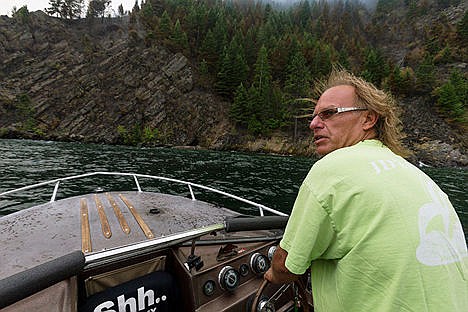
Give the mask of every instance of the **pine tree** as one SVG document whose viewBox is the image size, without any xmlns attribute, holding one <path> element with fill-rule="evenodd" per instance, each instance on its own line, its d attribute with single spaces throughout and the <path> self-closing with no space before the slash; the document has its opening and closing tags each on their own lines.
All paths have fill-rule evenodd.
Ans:
<svg viewBox="0 0 468 312">
<path fill-rule="evenodd" d="M 173 31 L 173 23 L 167 11 L 165 10 L 162 15 L 159 22 L 159 27 L 156 33 L 158 38 L 162 40 L 169 38 L 172 35 Z"/>
<path fill-rule="evenodd" d="M 132 9 L 132 13 L 138 13 L 140 11 L 140 7 L 138 1 L 139 0 L 135 0 L 135 3 Z"/>
<path fill-rule="evenodd" d="M 222 55 L 224 48 L 227 44 L 228 37 L 228 33 L 227 26 L 224 14 L 219 14 L 217 18 L 215 26 L 212 31 L 214 36 L 216 53 L 218 55 Z"/>
<path fill-rule="evenodd" d="M 50 7 L 45 9 L 46 13 L 52 15 L 56 14 L 62 18 L 69 19 L 77 18 L 81 15 L 83 10 L 84 0 L 49 0 Z"/>
<path fill-rule="evenodd" d="M 87 17 L 93 17 L 91 18 L 99 17 L 104 18 L 105 14 L 105 12 L 109 6 L 111 2 L 110 0 L 92 0 L 90 1 L 89 1 L 87 13 Z"/>
<path fill-rule="evenodd" d="M 316 78 L 325 76 L 331 71 L 332 65 L 332 51 L 330 46 L 326 44 L 322 43 L 316 45 L 313 54 L 312 63 L 310 67 L 311 69 L 312 76 Z"/>
<path fill-rule="evenodd" d="M 211 89 L 213 85 L 213 81 L 212 76 L 209 72 L 207 62 L 203 59 L 198 62 L 198 70 L 199 76 L 197 80 L 200 87 L 205 87 Z"/>
<path fill-rule="evenodd" d="M 348 52 L 344 49 L 342 50 L 340 50 L 338 56 L 338 63 L 341 67 L 349 70 L 350 68 L 351 70 L 351 65 L 349 60 L 349 56 Z"/>
<path fill-rule="evenodd" d="M 29 11 L 27 7 L 27 5 L 24 5 L 18 9 L 15 7 L 13 7 L 12 14 L 12 18 L 13 18 L 18 21 L 24 25 L 25 25 L 28 23 L 29 17 Z"/>
<path fill-rule="evenodd" d="M 75 18 L 79 18 L 83 12 L 84 0 L 64 0 L 63 2 L 64 4 L 62 8 L 62 10 L 64 13 L 64 17 L 67 18 L 71 19 Z"/>
<path fill-rule="evenodd" d="M 255 63 L 257 52 L 257 43 L 255 40 L 256 36 L 254 28 L 249 28 L 244 38 L 243 39 L 243 47 L 246 60 L 249 67 L 249 68 L 253 68 L 254 63 Z"/>
<path fill-rule="evenodd" d="M 274 103 L 271 71 L 268 58 L 268 51 L 266 47 L 262 46 L 259 51 L 256 62 L 254 66 L 254 76 L 252 84 L 248 91 L 249 116 L 248 123 L 248 130 L 254 134 L 262 134 L 269 130 L 268 125 L 265 123 L 270 120 L 274 120 L 276 117 L 275 107 L 277 103 Z"/>
<path fill-rule="evenodd" d="M 270 67 L 268 59 L 268 52 L 266 47 L 262 46 L 258 54 L 257 60 L 254 66 L 255 71 L 254 72 L 253 86 L 259 91 L 259 94 L 262 99 L 262 102 L 267 102 L 271 89 L 272 78 L 271 73 Z"/>
<path fill-rule="evenodd" d="M 231 97 L 239 84 L 247 80 L 248 68 L 241 46 L 236 41 L 235 37 L 231 42 L 229 46 L 224 49 L 222 59 L 220 63 L 220 69 L 217 76 L 217 82 L 215 86 L 216 91 L 220 94 L 227 97 Z"/>
<path fill-rule="evenodd" d="M 398 66 L 394 66 L 388 77 L 386 81 L 386 87 L 395 94 L 410 94 L 412 89 L 414 75 L 412 74 L 412 70 L 409 68 L 404 68 L 402 69 Z"/>
<path fill-rule="evenodd" d="M 426 54 L 426 55 L 422 61 L 416 69 L 415 73 L 416 77 L 416 87 L 418 91 L 427 92 L 432 91 L 433 87 L 435 83 L 435 67 L 432 56 L 430 54 Z"/>
<path fill-rule="evenodd" d="M 203 58 L 199 65 L 199 71 L 201 75 L 206 76 L 209 74 L 208 65 L 207 63 Z"/>
<path fill-rule="evenodd" d="M 55 15 L 59 17 L 63 17 L 61 11 L 63 0 L 49 0 L 49 7 L 45 9 L 45 12 L 50 15 Z"/>
<path fill-rule="evenodd" d="M 272 24 L 268 22 L 259 27 L 256 40 L 259 45 L 267 47 L 269 49 L 271 49 L 276 41 L 277 41 L 276 38 Z"/>
<path fill-rule="evenodd" d="M 140 12 L 142 17 L 145 21 L 150 22 L 152 18 L 154 15 L 154 11 L 151 1 L 147 1 L 143 3 L 142 3 Z"/>
<path fill-rule="evenodd" d="M 217 81 L 215 84 L 215 89 L 217 93 L 223 96 L 228 97 L 231 95 L 231 91 L 230 80 L 232 74 L 233 74 L 231 50 L 225 47 L 220 63 L 220 69 L 217 75 Z"/>
<path fill-rule="evenodd" d="M 249 113 L 248 106 L 249 108 L 248 99 L 248 93 L 246 89 L 242 83 L 236 88 L 234 99 L 230 109 L 230 118 L 238 124 L 242 126 L 248 126 L 248 119 Z"/>
<path fill-rule="evenodd" d="M 437 97 L 438 95 L 437 103 L 443 113 L 447 116 L 457 121 L 462 122 L 466 122 L 466 110 L 468 106 L 468 81 L 459 70 L 451 72 L 450 80 L 444 84 L 436 90 Z"/>
<path fill-rule="evenodd" d="M 190 45 L 196 53 L 200 52 L 198 50 L 203 33 L 204 29 L 204 25 L 207 19 L 207 13 L 205 8 L 201 4 L 198 6 L 190 6 L 189 11 L 186 18 L 186 32 L 188 36 Z"/>
<path fill-rule="evenodd" d="M 271 50 L 270 55 L 270 59 L 271 71 L 276 80 L 280 81 L 285 82 L 287 78 L 287 74 L 286 68 L 290 58 L 292 41 L 291 36 L 285 36 L 276 42 L 275 47 Z"/>
<path fill-rule="evenodd" d="M 312 9 L 311 9 L 309 1 L 303 1 L 298 4 L 297 10 L 298 8 L 298 14 L 297 12 L 298 17 L 298 21 L 300 24 L 302 28 L 308 27 L 306 26 L 309 25 L 312 13 Z"/>
<path fill-rule="evenodd" d="M 219 56 L 217 52 L 217 45 L 215 37 L 212 31 L 210 30 L 209 29 L 202 43 L 200 50 L 200 56 L 206 63 L 208 67 L 209 73 L 213 73 L 217 72 L 217 64 Z"/>
<path fill-rule="evenodd" d="M 462 19 L 458 24 L 457 27 L 457 31 L 458 35 L 461 39 L 464 45 L 467 46 L 468 44 L 468 11 L 465 11 L 465 13 Z"/>
<path fill-rule="evenodd" d="M 189 51 L 189 47 L 187 35 L 186 34 L 182 29 L 179 19 L 177 19 L 174 28 L 171 38 L 171 42 L 175 49 L 182 52 L 183 54 L 188 55 Z"/>
<path fill-rule="evenodd" d="M 287 71 L 287 78 L 285 82 L 284 90 L 290 94 L 297 97 L 301 97 L 306 96 L 310 87 L 311 79 L 310 71 L 308 67 L 304 56 L 299 48 L 296 43 L 293 51 L 291 51 L 286 71 Z"/>
<path fill-rule="evenodd" d="M 376 4 L 376 13 L 383 15 L 390 12 L 392 10 L 396 7 L 402 6 L 401 5 L 402 0 L 378 0 Z"/>
<path fill-rule="evenodd" d="M 389 72 L 388 66 L 385 61 L 383 55 L 375 49 L 371 48 L 367 50 L 363 68 L 362 77 L 366 80 L 372 83 L 378 87 L 380 86 L 385 77 L 387 77 Z"/>
<path fill-rule="evenodd" d="M 249 132 L 255 135 L 262 134 L 265 130 L 263 121 L 267 119 L 266 114 L 262 107 L 264 103 L 263 102 L 262 97 L 259 91 L 254 85 L 250 85 L 252 86 L 248 89 L 247 96 L 246 110 L 247 128 Z"/>
</svg>

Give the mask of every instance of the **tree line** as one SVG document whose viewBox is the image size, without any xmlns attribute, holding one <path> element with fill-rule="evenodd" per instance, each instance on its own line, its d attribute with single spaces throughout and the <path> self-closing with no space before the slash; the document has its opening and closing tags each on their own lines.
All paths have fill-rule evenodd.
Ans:
<svg viewBox="0 0 468 312">
<path fill-rule="evenodd" d="M 241 127 L 253 134 L 267 134 L 274 130 L 289 126 L 295 117 L 304 115 L 311 104 L 300 99 L 314 96 L 313 91 L 314 82 L 325 77 L 335 65 L 348 69 L 376 85 L 390 91 L 397 97 L 430 95 L 442 114 L 458 123 L 466 123 L 468 86 L 466 71 L 453 70 L 448 78 L 439 79 L 437 68 L 456 61 L 467 62 L 468 28 L 467 11 L 454 30 L 442 12 L 439 17 L 441 22 L 426 26 L 422 31 L 422 43 L 410 59 L 399 62 L 388 58 L 379 47 L 383 44 L 378 38 L 398 25 L 391 25 L 392 15 L 403 10 L 406 14 L 398 21 L 410 32 L 417 32 L 414 20 L 429 13 L 458 4 L 462 0 L 379 0 L 373 12 L 356 0 L 309 0 L 286 6 L 272 2 L 255 2 L 239 0 L 141 0 L 136 0 L 130 15 L 129 35 L 135 35 L 137 27 L 144 27 L 146 35 L 143 43 L 147 46 L 163 45 L 174 52 L 181 52 L 192 60 L 200 76 L 198 83 L 203 87 L 210 88 L 231 102 L 230 117 Z M 83 12 L 83 0 L 50 0 L 47 13 L 64 18 L 75 18 Z M 92 0 L 88 2 L 87 17 L 102 17 L 110 4 L 109 0 Z M 119 15 L 125 15 L 120 4 Z"/>
<path fill-rule="evenodd" d="M 45 12 L 50 15 L 66 19 L 74 19 L 81 18 L 85 12 L 87 18 L 105 17 L 105 15 L 111 16 L 111 13 L 107 11 L 110 8 L 111 0 L 88 0 L 86 4 L 87 4 L 87 8 L 85 11 L 85 0 L 49 0 L 49 7 L 45 9 Z M 121 3 L 118 8 L 118 15 L 124 15 L 124 11 Z"/>
<path fill-rule="evenodd" d="M 432 9 L 439 10 L 461 2 L 457 0 L 418 1 L 414 0 L 378 0 L 375 11 L 371 12 L 360 1 L 325 1 L 321 0 L 303 1 L 287 8 L 271 2 L 166 0 L 145 0 L 131 12 L 134 22 L 137 18 L 146 28 L 145 45 L 158 45 L 162 43 L 171 50 L 181 52 L 194 60 L 201 75 L 201 83 L 213 88 L 220 95 L 231 101 L 231 117 L 238 125 L 247 129 L 254 134 L 265 134 L 289 125 L 295 116 L 302 116 L 310 103 L 299 100 L 305 97 L 314 97 L 313 90 L 314 81 L 324 78 L 334 66 L 346 68 L 360 75 L 377 86 L 388 90 L 398 97 L 431 94 L 440 111 L 448 117 L 458 122 L 466 122 L 467 96 L 468 85 L 466 73 L 456 69 L 445 82 L 438 79 L 437 70 L 438 66 L 457 61 L 467 61 L 466 51 L 467 13 L 454 31 L 447 22 L 423 30 L 423 46 L 410 62 L 400 64 L 387 58 L 379 47 L 380 42 L 376 38 L 379 31 L 378 26 L 386 16 L 406 7 L 406 18 L 402 21 L 410 26 L 414 17 L 426 15 Z M 448 36 L 440 36 L 442 32 Z"/>
</svg>

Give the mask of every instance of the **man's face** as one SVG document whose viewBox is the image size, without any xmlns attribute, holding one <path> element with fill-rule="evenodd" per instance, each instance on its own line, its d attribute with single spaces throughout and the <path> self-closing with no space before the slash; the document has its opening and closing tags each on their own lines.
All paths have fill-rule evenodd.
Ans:
<svg viewBox="0 0 468 312">
<path fill-rule="evenodd" d="M 321 119 L 320 115 L 315 117 L 311 122 L 309 127 L 313 131 L 317 154 L 323 156 L 337 149 L 344 147 L 351 146 L 366 138 L 367 135 L 364 127 L 366 111 L 359 110 L 340 113 L 332 114 L 327 120 L 328 115 L 324 114 L 324 120 Z M 340 85 L 326 90 L 320 97 L 314 110 L 314 114 L 320 114 L 328 109 L 341 107 L 346 108 L 356 107 L 355 98 L 354 87 L 345 85 Z"/>
</svg>

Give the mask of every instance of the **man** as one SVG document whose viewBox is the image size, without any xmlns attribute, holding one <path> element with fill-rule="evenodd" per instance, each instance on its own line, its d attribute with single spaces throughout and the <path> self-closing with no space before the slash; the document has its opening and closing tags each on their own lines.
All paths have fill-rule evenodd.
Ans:
<svg viewBox="0 0 468 312">
<path fill-rule="evenodd" d="M 402 158 L 407 152 L 400 142 L 402 136 L 396 106 L 389 95 L 348 72 L 334 70 L 323 87 L 310 124 L 317 153 L 323 157 L 314 164 L 300 189 L 282 240 L 274 255 L 271 267 L 265 274 L 265 279 L 277 284 L 294 281 L 310 267 L 315 312 L 390 311 L 442 311 L 447 312 L 468 311 L 468 256 L 466 243 L 460 222 L 448 198 L 428 176 Z"/>
</svg>

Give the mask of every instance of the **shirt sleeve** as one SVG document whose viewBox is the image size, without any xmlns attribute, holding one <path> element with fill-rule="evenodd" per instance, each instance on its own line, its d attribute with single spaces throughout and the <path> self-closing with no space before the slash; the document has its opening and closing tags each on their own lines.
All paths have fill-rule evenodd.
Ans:
<svg viewBox="0 0 468 312">
<path fill-rule="evenodd" d="M 311 261 L 319 258 L 327 249 L 336 236 L 332 222 L 327 212 L 320 204 L 313 193 L 307 185 L 303 184 L 300 189 L 282 239 L 279 246 L 288 252 L 285 265 L 288 270 L 295 274 L 302 274 L 311 266 Z"/>
</svg>

